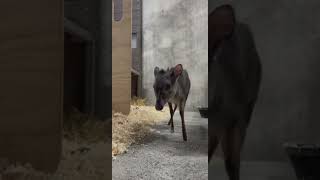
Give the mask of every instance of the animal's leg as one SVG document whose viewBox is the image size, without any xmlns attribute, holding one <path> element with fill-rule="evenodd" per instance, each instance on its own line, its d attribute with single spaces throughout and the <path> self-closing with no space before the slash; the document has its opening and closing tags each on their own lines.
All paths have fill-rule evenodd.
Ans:
<svg viewBox="0 0 320 180">
<path fill-rule="evenodd" d="M 250 102 L 247 106 L 246 112 L 247 112 L 246 116 L 247 120 L 246 122 L 247 124 L 247 128 L 249 126 L 251 119 L 255 104 L 255 101 Z"/>
<path fill-rule="evenodd" d="M 175 107 L 174 107 L 171 119 L 171 131 L 173 134 L 174 130 L 174 126 L 173 117 L 175 112 L 177 108 L 177 104 L 175 104 Z"/>
<path fill-rule="evenodd" d="M 168 125 L 170 125 L 173 119 L 173 112 L 172 103 L 168 103 L 170 111 L 170 119 L 168 123 Z"/>
<path fill-rule="evenodd" d="M 219 139 L 218 136 L 214 135 L 214 136 L 209 137 L 209 144 L 208 157 L 208 161 L 210 162 L 212 158 L 212 157 L 214 154 L 217 147 L 219 143 Z"/>
<path fill-rule="evenodd" d="M 240 176 L 240 155 L 245 136 L 245 129 L 243 129 L 238 127 L 234 127 L 229 129 L 228 129 L 225 134 L 222 141 L 222 145 L 224 154 L 225 164 L 226 170 L 229 177 L 229 180 L 239 180 Z"/>
<path fill-rule="evenodd" d="M 170 114 L 170 119 L 168 123 L 169 126 L 171 123 L 171 132 L 174 132 L 174 130 L 173 117 L 177 107 L 176 103 L 174 108 L 173 110 L 172 103 L 167 103 L 169 104 Z"/>
<path fill-rule="evenodd" d="M 186 131 L 184 118 L 184 114 L 185 102 L 181 102 L 183 103 L 180 103 L 179 109 L 182 123 L 182 128 L 183 140 L 186 141 L 187 141 L 187 136 Z"/>
</svg>

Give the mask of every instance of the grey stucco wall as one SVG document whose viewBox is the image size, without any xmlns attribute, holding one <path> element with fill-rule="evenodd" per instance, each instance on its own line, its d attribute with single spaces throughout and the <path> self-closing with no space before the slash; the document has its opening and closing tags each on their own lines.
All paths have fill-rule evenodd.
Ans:
<svg viewBox="0 0 320 180">
<path fill-rule="evenodd" d="M 173 67 L 177 64 L 181 63 L 188 72 L 191 80 L 191 88 L 187 103 L 187 108 L 192 109 L 198 106 L 207 106 L 207 81 L 208 77 L 207 58 L 207 21 L 208 11 L 207 0 L 149 0 L 143 2 L 143 87 L 143 94 L 150 104 L 154 104 L 155 101 L 153 88 L 154 78 L 154 67 L 158 66 L 161 68 Z"/>
<path fill-rule="evenodd" d="M 319 114 L 320 86 L 319 80 L 320 74 L 320 25 L 318 21 L 320 18 L 320 3 L 316 0 L 310 0 L 306 1 L 298 0 L 291 1 L 287 0 L 267 0 L 253 1 L 249 0 L 235 1 L 213 0 L 209 1 L 209 10 L 211 10 L 218 4 L 229 2 L 235 6 L 238 19 L 249 24 L 254 34 L 257 48 L 263 65 L 263 74 L 261 91 L 248 132 L 247 137 L 243 151 L 243 158 L 251 160 L 282 160 L 286 159 L 286 155 L 282 147 L 282 142 L 320 143 L 320 112 Z"/>
</svg>

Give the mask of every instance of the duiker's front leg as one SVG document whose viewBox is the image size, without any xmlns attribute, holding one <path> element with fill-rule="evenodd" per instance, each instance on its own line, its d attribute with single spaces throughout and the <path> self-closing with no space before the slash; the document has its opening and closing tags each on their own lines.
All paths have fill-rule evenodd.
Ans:
<svg viewBox="0 0 320 180">
<path fill-rule="evenodd" d="M 210 136 L 209 138 L 209 142 L 208 146 L 209 144 L 208 153 L 208 158 L 209 164 L 211 160 L 213 155 L 214 155 L 215 151 L 216 150 L 219 143 L 219 141 L 218 136 L 214 135 L 216 136 Z"/>
<path fill-rule="evenodd" d="M 175 112 L 177 108 L 177 107 L 176 103 L 174 109 L 172 107 L 172 103 L 168 103 L 169 105 L 170 113 L 171 117 L 168 123 L 169 126 L 171 123 L 171 132 L 174 132 L 174 128 L 173 117 Z"/>
<path fill-rule="evenodd" d="M 182 124 L 182 128 L 183 140 L 186 141 L 187 141 L 187 136 L 186 131 L 184 118 L 184 114 L 185 102 L 181 103 L 179 107 L 180 113 Z"/>
<path fill-rule="evenodd" d="M 230 128 L 226 133 L 222 141 L 222 146 L 224 154 L 225 164 L 226 170 L 229 177 L 229 180 L 239 180 L 240 178 L 240 155 L 242 146 L 244 142 L 246 131 L 245 133 L 245 129 L 237 127 L 233 127 L 235 128 Z"/>
</svg>

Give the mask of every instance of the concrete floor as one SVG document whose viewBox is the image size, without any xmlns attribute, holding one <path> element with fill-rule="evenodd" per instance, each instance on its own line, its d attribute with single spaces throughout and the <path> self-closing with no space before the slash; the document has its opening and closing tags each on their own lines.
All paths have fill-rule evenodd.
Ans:
<svg viewBox="0 0 320 180">
<path fill-rule="evenodd" d="M 175 133 L 170 133 L 170 127 L 166 125 L 167 121 L 162 122 L 154 127 L 153 133 L 140 144 L 137 144 L 130 147 L 128 153 L 118 156 L 113 162 L 112 176 L 114 180 L 137 179 L 195 179 L 199 180 L 204 179 L 216 180 L 228 180 L 225 170 L 223 161 L 220 157 L 215 157 L 209 167 L 207 163 L 207 143 L 208 120 L 200 117 L 199 113 L 195 112 L 187 112 L 185 115 L 188 138 L 188 142 L 182 142 L 181 125 L 181 120 L 178 112 L 174 116 L 175 128 Z M 241 168 L 241 180 L 296 180 L 294 172 L 289 163 L 283 162 L 243 162 Z"/>
<path fill-rule="evenodd" d="M 292 168 L 289 163 L 283 162 L 243 162 L 241 166 L 241 180 L 297 180 L 297 179 Z M 226 172 L 224 167 L 224 163 L 222 159 L 217 157 L 215 157 L 209 166 L 209 179 L 212 180 L 228 180 Z"/>
<path fill-rule="evenodd" d="M 208 134 L 208 120 L 200 117 L 199 113 L 186 112 L 185 115 L 186 126 L 188 138 L 188 142 L 184 142 L 182 138 L 181 127 L 181 120 L 178 112 L 174 118 L 175 130 L 174 134 L 170 132 L 170 127 L 167 125 L 168 119 L 156 125 L 152 134 L 141 143 L 131 146 L 126 154 L 120 155 L 113 161 L 112 176 L 112 180 L 143 179 L 153 179 L 192 180 L 207 180 L 208 178 L 207 144 Z"/>
</svg>

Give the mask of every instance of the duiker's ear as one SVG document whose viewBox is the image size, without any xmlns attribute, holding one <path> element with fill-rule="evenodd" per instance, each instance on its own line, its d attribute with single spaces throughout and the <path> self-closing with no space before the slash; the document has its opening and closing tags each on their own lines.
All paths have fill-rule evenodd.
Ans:
<svg viewBox="0 0 320 180">
<path fill-rule="evenodd" d="M 208 21 L 209 27 L 209 37 L 211 34 L 211 38 L 213 38 L 217 40 L 220 40 L 229 36 L 233 33 L 235 26 L 236 22 L 235 13 L 233 7 L 230 5 L 223 5 L 218 7 L 211 13 L 210 13 Z"/>
<path fill-rule="evenodd" d="M 154 76 L 156 77 L 159 71 L 159 67 L 155 67 L 154 70 Z"/>
<path fill-rule="evenodd" d="M 181 75 L 183 71 L 183 68 L 181 64 L 177 64 L 179 65 L 176 65 L 174 69 L 174 73 L 175 77 L 177 77 Z"/>
</svg>

